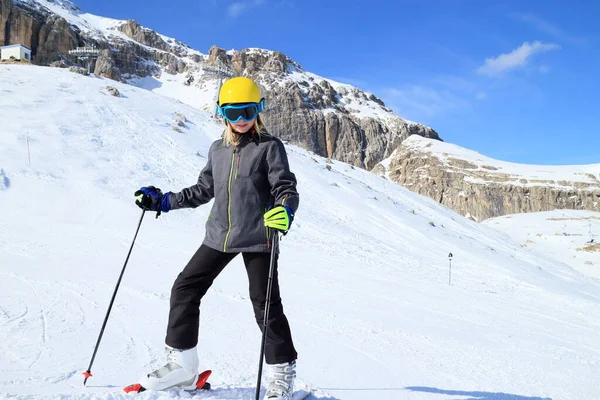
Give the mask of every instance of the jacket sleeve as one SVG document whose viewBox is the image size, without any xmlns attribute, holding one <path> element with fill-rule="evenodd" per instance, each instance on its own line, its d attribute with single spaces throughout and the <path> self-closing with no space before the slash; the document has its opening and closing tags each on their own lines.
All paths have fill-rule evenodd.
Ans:
<svg viewBox="0 0 600 400">
<path fill-rule="evenodd" d="M 275 200 L 274 206 L 284 205 L 290 207 L 295 213 L 299 206 L 299 195 L 296 188 L 297 182 L 295 175 L 290 170 L 287 154 L 283 143 L 278 138 L 273 138 L 267 150 L 268 179 L 271 187 L 271 193 Z"/>
<path fill-rule="evenodd" d="M 212 145 L 209 151 L 207 163 L 200 173 L 196 184 L 190 187 L 184 189 L 177 193 L 171 193 L 169 200 L 171 205 L 171 209 L 191 208 L 195 208 L 210 201 L 214 196 L 214 185 L 212 171 Z"/>
</svg>

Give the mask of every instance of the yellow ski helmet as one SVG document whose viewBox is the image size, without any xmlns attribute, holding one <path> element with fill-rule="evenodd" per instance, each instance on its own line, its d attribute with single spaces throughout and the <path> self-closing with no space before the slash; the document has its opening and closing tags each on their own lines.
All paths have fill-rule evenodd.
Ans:
<svg viewBox="0 0 600 400">
<path fill-rule="evenodd" d="M 223 106 L 224 104 L 247 103 L 260 103 L 262 99 L 258 85 L 251 79 L 244 77 L 235 77 L 226 81 L 222 86 L 219 93 L 218 105 Z"/>
</svg>

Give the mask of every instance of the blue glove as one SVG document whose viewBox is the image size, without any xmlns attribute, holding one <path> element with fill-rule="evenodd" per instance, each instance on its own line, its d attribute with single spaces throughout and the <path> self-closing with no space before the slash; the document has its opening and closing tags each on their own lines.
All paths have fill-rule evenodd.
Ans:
<svg viewBox="0 0 600 400">
<path fill-rule="evenodd" d="M 137 198 L 135 203 L 141 208 L 148 211 L 157 211 L 156 219 L 160 216 L 161 212 L 166 212 L 170 211 L 171 207 L 169 199 L 171 192 L 163 194 L 161 190 L 153 186 L 146 187 L 143 187 L 134 193 Z"/>
</svg>

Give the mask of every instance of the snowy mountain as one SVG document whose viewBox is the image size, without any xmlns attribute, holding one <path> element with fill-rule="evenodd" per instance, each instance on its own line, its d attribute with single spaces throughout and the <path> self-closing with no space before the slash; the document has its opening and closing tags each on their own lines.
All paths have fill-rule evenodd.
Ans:
<svg viewBox="0 0 600 400">
<path fill-rule="evenodd" d="M 521 243 L 521 246 L 533 249 L 554 259 L 562 262 L 587 275 L 600 280 L 600 213 L 596 212 L 568 210 L 555 210 L 546 212 L 508 215 L 489 219 L 483 222 L 484 224 L 497 229 L 509 235 Z"/>
<path fill-rule="evenodd" d="M 352 86 L 333 81 L 306 71 L 296 62 L 279 52 L 262 49 L 226 50 L 214 47 L 204 54 L 175 39 L 164 36 L 131 20 L 116 20 L 85 13 L 70 1 L 50 0 L 0 0 L 0 44 L 20 43 L 32 48 L 34 63 L 42 65 L 67 66 L 78 60 L 68 56 L 68 51 L 79 46 L 92 46 L 105 51 L 94 64 L 93 70 L 96 75 L 134 84 L 173 98 L 209 112 L 214 112 L 217 77 L 208 70 L 218 66 L 228 69 L 232 74 L 253 77 L 262 87 L 267 101 L 268 125 L 271 132 L 318 154 L 369 169 L 392 152 L 404 139 L 413 134 L 440 139 L 432 128 L 399 117 L 373 94 L 364 92 Z"/>
<path fill-rule="evenodd" d="M 555 166 L 551 165 L 532 165 L 512 163 L 494 159 L 457 145 L 420 137 L 415 135 L 402 143 L 393 154 L 375 167 L 374 171 L 420 194 L 430 197 L 461 214 L 479 221 L 492 217 L 510 214 L 545 211 L 561 209 L 600 211 L 600 164 Z"/>
<path fill-rule="evenodd" d="M 311 400 L 408 399 L 580 400 L 597 398 L 600 318 L 600 283 L 547 255 L 522 246 L 520 240 L 469 220 L 427 198 L 352 165 L 324 158 L 288 143 L 289 163 L 298 177 L 301 202 L 292 230 L 282 239 L 280 277 L 283 301 L 299 352 L 297 385 L 316 389 Z M 219 136 L 222 128 L 203 111 L 145 90 L 102 78 L 80 76 L 63 69 L 1 65 L 0 74 L 0 206 L 0 399 L 130 399 L 121 389 L 161 363 L 170 288 L 175 277 L 201 242 L 210 205 L 144 218 L 86 388 L 81 373 L 87 368 L 111 295 L 141 216 L 133 201 L 133 192 L 142 185 L 154 184 L 165 190 L 178 190 L 195 183 L 212 141 Z M 135 398 L 253 399 L 260 340 L 248 297 L 246 275 L 239 256 L 223 271 L 203 301 L 199 350 L 202 366 L 213 370 L 213 392 L 198 394 L 144 392 Z M 107 93 L 107 85 L 115 86 L 121 94 L 118 98 Z"/>
</svg>

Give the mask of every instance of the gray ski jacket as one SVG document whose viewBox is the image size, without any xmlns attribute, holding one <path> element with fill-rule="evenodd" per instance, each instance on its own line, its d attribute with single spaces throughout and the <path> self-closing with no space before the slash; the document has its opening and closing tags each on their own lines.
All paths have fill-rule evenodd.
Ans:
<svg viewBox="0 0 600 400">
<path fill-rule="evenodd" d="M 296 189 L 297 181 L 290 169 L 284 144 L 279 139 L 267 134 L 247 134 L 243 136 L 237 147 L 225 145 L 222 139 L 216 140 L 210 147 L 207 164 L 200 173 L 197 184 L 176 193 L 172 193 L 169 198 L 171 209 L 194 208 L 215 199 L 206 224 L 206 232 L 203 244 L 221 252 L 270 252 L 269 232 L 264 225 L 263 216 L 270 206 L 284 205 L 291 208 L 295 213 L 299 205 L 299 195 Z"/>
</svg>

